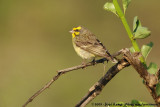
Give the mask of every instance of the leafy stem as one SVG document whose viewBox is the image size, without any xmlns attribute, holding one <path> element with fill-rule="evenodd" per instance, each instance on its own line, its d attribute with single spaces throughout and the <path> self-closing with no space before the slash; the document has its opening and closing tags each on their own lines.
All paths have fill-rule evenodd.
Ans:
<svg viewBox="0 0 160 107">
<path fill-rule="evenodd" d="M 116 11 L 122 22 L 125 28 L 132 43 L 133 47 L 136 52 L 140 52 L 140 49 L 136 40 L 135 38 L 134 40 L 134 37 L 130 28 L 128 24 L 124 14 L 121 9 L 117 1 L 118 0 L 113 0 L 113 3 L 115 7 Z M 146 66 L 146 63 L 144 58 L 142 57 L 140 57 L 140 61 Z"/>
</svg>

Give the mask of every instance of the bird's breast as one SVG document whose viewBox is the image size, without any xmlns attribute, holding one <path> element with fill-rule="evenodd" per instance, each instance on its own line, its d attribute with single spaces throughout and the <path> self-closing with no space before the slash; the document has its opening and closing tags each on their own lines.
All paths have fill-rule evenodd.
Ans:
<svg viewBox="0 0 160 107">
<path fill-rule="evenodd" d="M 83 59 L 92 59 L 96 56 L 94 54 L 90 53 L 89 52 L 84 50 L 77 46 L 76 45 L 73 41 L 73 46 L 77 54 Z"/>
</svg>

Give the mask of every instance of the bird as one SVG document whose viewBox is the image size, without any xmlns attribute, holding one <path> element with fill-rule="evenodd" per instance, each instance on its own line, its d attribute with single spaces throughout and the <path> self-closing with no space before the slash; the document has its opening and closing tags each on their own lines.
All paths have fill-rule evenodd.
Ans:
<svg viewBox="0 0 160 107">
<path fill-rule="evenodd" d="M 83 60 L 87 60 L 92 59 L 93 63 L 94 62 L 96 57 L 102 57 L 107 59 L 107 62 L 110 61 L 113 63 L 117 63 L 117 60 L 111 56 L 111 55 L 105 47 L 100 40 L 97 39 L 97 38 L 92 32 L 80 25 L 76 27 L 75 27 L 70 31 L 69 31 L 72 35 L 72 43 L 74 48 L 76 52 Z"/>
</svg>

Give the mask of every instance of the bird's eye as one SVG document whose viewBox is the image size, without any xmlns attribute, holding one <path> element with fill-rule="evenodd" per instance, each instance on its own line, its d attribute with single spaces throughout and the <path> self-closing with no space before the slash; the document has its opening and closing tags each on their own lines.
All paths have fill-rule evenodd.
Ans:
<svg viewBox="0 0 160 107">
<path fill-rule="evenodd" d="M 78 31 L 82 28 L 80 26 L 72 29 L 75 31 Z"/>
<path fill-rule="evenodd" d="M 80 30 L 77 29 L 73 31 L 77 32 Z"/>
</svg>

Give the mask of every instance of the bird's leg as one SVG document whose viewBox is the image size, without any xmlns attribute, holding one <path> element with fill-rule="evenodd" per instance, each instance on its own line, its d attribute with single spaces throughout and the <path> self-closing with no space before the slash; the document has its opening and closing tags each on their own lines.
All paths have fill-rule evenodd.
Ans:
<svg viewBox="0 0 160 107">
<path fill-rule="evenodd" d="M 107 58 L 106 60 L 107 64 L 109 60 Z M 104 65 L 104 62 L 103 63 Z"/>
<path fill-rule="evenodd" d="M 81 68 L 84 69 L 86 66 L 86 59 L 83 59 L 82 63 L 80 64 L 83 65 L 85 66 Z"/>
<path fill-rule="evenodd" d="M 84 58 L 81 64 L 82 65 L 86 65 L 86 60 Z"/>
<path fill-rule="evenodd" d="M 108 63 L 110 59 L 106 58 L 104 59 L 106 59 L 103 63 L 103 65 L 105 61 Z"/>
<path fill-rule="evenodd" d="M 93 60 L 91 62 L 94 66 L 96 62 L 94 57 Z"/>
</svg>

